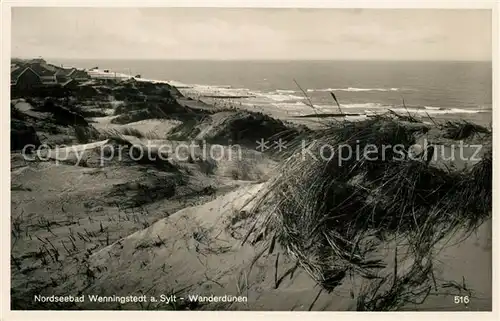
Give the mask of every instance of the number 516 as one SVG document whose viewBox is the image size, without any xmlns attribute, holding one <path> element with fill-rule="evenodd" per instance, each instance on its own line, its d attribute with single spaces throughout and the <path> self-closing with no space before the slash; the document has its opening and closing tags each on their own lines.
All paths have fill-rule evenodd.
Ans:
<svg viewBox="0 0 500 321">
<path fill-rule="evenodd" d="M 467 296 L 454 296 L 454 303 L 457 304 L 468 304 L 470 301 L 469 297 Z"/>
</svg>

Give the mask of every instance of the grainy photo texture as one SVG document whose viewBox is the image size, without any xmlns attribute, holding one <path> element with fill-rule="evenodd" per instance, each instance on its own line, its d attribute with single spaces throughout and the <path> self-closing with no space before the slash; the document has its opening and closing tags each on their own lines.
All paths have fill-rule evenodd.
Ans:
<svg viewBox="0 0 500 321">
<path fill-rule="evenodd" d="M 11 309 L 16 310 L 181 310 L 362 311 L 492 311 L 492 14 L 490 10 L 408 9 L 174 8 L 104 8 L 16 7 L 12 9 L 10 84 L 11 230 Z"/>
</svg>

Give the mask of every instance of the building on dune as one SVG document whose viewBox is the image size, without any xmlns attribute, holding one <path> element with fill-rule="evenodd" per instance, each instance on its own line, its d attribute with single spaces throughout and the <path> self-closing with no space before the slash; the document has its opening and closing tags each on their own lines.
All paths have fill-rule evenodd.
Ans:
<svg viewBox="0 0 500 321">
<path fill-rule="evenodd" d="M 90 75 L 84 70 L 73 68 L 68 69 L 62 68 L 60 68 L 56 73 L 56 77 L 58 81 L 62 83 L 66 82 L 70 80 L 82 81 L 86 81 L 90 79 Z"/>
<path fill-rule="evenodd" d="M 77 81 L 85 81 L 90 79 L 91 78 L 89 74 L 84 70 L 78 69 L 74 69 L 74 71 L 69 75 L 71 79 L 73 79 Z"/>
<path fill-rule="evenodd" d="M 56 75 L 57 70 L 56 67 L 47 64 L 35 63 L 29 63 L 26 67 L 31 69 L 39 76 L 41 81 L 44 85 L 48 85 L 57 84 L 57 80 Z"/>
<path fill-rule="evenodd" d="M 68 81 L 70 78 L 71 80 L 70 76 L 74 71 L 76 69 L 72 68 L 69 69 L 65 68 L 59 68 L 56 72 L 55 74 L 56 78 L 57 81 L 61 83 Z"/>
<path fill-rule="evenodd" d="M 42 79 L 33 69 L 29 67 L 23 68 L 18 67 L 13 70 L 11 68 L 11 86 L 18 90 L 32 90 L 39 87 L 43 85 Z"/>
<path fill-rule="evenodd" d="M 51 65 L 44 62 L 36 61 L 30 61 L 23 64 L 15 64 L 11 65 L 11 86 L 12 92 L 18 93 L 30 91 L 39 91 L 45 89 L 67 88 L 66 89 L 76 88 L 79 82 L 90 80 L 90 76 L 86 71 L 74 68 L 64 68 Z"/>
</svg>

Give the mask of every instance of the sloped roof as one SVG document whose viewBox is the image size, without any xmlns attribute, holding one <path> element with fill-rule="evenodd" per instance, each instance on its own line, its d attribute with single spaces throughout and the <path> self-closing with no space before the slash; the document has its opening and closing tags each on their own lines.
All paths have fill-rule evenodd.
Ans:
<svg viewBox="0 0 500 321">
<path fill-rule="evenodd" d="M 55 71 L 49 69 L 45 66 L 43 64 L 37 63 L 30 63 L 29 66 L 31 69 L 41 77 L 46 76 L 53 76 L 55 75 Z"/>
<path fill-rule="evenodd" d="M 71 68 L 69 69 L 65 68 L 61 68 L 56 71 L 56 75 L 64 76 L 68 76 L 74 72 L 75 70 L 75 68 Z"/>
<path fill-rule="evenodd" d="M 17 67 L 17 68 L 11 69 L 11 79 L 13 80 L 17 80 L 17 78 L 29 67 L 24 68 Z"/>
<path fill-rule="evenodd" d="M 65 81 L 67 82 L 61 83 L 61 87 L 62 85 L 63 87 L 69 85 L 67 84 L 75 83 L 77 82 L 73 79 L 68 79 L 70 80 Z"/>
<path fill-rule="evenodd" d="M 88 78 L 90 77 L 88 73 L 89 72 L 87 72 L 83 70 L 75 69 L 74 73 L 71 74 L 72 76 L 77 78 L 79 77 Z"/>
<path fill-rule="evenodd" d="M 57 72 L 57 70 L 62 69 L 59 67 L 51 64 L 45 63 L 41 63 L 41 66 L 46 69 L 50 71 Z"/>
</svg>

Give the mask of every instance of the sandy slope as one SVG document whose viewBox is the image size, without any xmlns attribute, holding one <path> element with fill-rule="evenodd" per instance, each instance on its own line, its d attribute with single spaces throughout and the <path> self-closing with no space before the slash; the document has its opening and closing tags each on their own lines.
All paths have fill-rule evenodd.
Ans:
<svg viewBox="0 0 500 321">
<path fill-rule="evenodd" d="M 249 179 L 262 179 L 262 175 L 270 171 L 272 162 L 257 155 L 243 157 L 244 162 L 252 162 L 252 170 L 248 171 L 244 166 L 230 159 L 217 160 L 212 171 L 206 169 L 205 161 L 174 161 L 177 171 L 171 172 L 157 169 L 154 165 L 141 164 L 128 160 L 115 159 L 101 163 L 100 149 L 111 141 L 105 140 L 93 143 L 76 145 L 42 154 L 47 161 L 26 161 L 20 153 L 11 154 L 12 208 L 12 269 L 13 307 L 24 309 L 36 307 L 32 299 L 33 294 L 50 294 L 59 293 L 76 295 L 76 290 L 85 287 L 87 260 L 90 254 L 159 220 L 187 206 L 204 203 L 243 184 L 247 184 Z M 145 143 L 138 138 L 124 136 L 135 144 Z M 78 157 L 86 161 L 77 164 Z M 58 308 L 45 305 L 40 308 Z M 63 309 L 73 308 L 67 305 Z"/>
<path fill-rule="evenodd" d="M 107 116 L 105 117 L 100 117 L 94 118 L 95 123 L 93 124 L 96 129 L 103 130 L 115 130 L 120 131 L 124 129 L 130 128 L 138 130 L 146 135 L 150 135 L 151 137 L 162 138 L 166 138 L 168 132 L 173 128 L 181 123 L 181 122 L 175 120 L 155 119 L 151 119 L 134 122 L 122 125 L 123 124 L 114 124 L 110 121 L 118 116 Z"/>
<path fill-rule="evenodd" d="M 248 303 L 198 306 L 207 309 L 221 308 L 225 309 L 276 310 L 308 309 L 318 291 L 314 283 L 305 272 L 298 270 L 284 277 L 287 271 L 294 268 L 294 263 L 282 255 L 279 264 L 278 279 L 283 278 L 278 289 L 274 289 L 275 285 L 275 269 L 276 253 L 272 254 L 262 253 L 264 246 L 241 245 L 241 234 L 246 229 L 238 225 L 234 216 L 248 208 L 248 200 L 261 189 L 265 188 L 265 184 L 251 184 L 200 206 L 183 209 L 168 218 L 160 220 L 147 229 L 137 232 L 94 254 L 89 259 L 92 269 L 103 271 L 96 274 L 96 282 L 85 290 L 91 292 L 104 290 L 109 295 L 125 295 L 142 291 L 155 296 L 174 293 L 183 297 L 196 294 L 205 295 L 239 295 L 248 297 Z M 330 306 L 329 300 L 326 296 L 316 303 L 325 307 Z M 149 309 L 168 308 L 164 303 L 150 304 Z M 342 304 L 348 303 L 337 299 L 333 306 L 340 308 Z M 93 307 L 102 309 L 107 308 L 101 304 Z"/>
<path fill-rule="evenodd" d="M 256 218 L 244 218 L 244 213 L 252 205 L 251 198 L 266 187 L 266 183 L 247 185 L 207 203 L 198 206 L 185 208 L 145 229 L 134 233 L 91 255 L 89 259 L 91 269 L 96 274 L 82 293 L 100 293 L 104 295 L 128 295 L 136 293 L 144 293 L 159 300 L 160 296 L 175 294 L 186 299 L 178 301 L 180 306 L 188 305 L 190 295 L 238 295 L 248 297 L 247 303 L 223 303 L 199 304 L 193 307 L 199 309 L 274 310 L 339 310 L 354 309 L 357 296 L 371 282 L 358 277 L 347 279 L 332 293 L 321 292 L 318 298 L 319 289 L 309 275 L 300 268 L 296 269 L 294 263 L 279 246 L 270 254 L 266 243 L 241 244 L 241 240 Z M 443 290 L 442 295 L 430 297 L 424 305 L 407 308 L 425 309 L 462 310 L 490 309 L 491 290 L 490 275 L 477 273 L 472 262 L 483 267 L 490 262 L 491 236 L 487 234 L 488 223 L 478 231 L 478 236 L 472 236 L 463 243 L 452 246 L 453 239 L 437 257 L 436 278 L 438 283 L 445 280 L 466 280 L 468 286 L 474 290 L 474 296 L 468 306 L 454 304 L 453 295 Z M 143 305 L 135 304 L 120 305 L 125 309 L 169 309 L 173 307 L 161 302 L 151 302 Z M 392 261 L 393 245 L 388 245 L 378 253 L 389 264 L 385 272 L 390 273 L 393 268 Z M 84 308 L 107 309 L 117 308 L 118 303 L 100 304 L 87 303 Z M 401 263 L 400 272 L 407 268 Z M 256 235 L 251 235 L 250 240 L 255 239 Z"/>
</svg>

